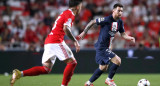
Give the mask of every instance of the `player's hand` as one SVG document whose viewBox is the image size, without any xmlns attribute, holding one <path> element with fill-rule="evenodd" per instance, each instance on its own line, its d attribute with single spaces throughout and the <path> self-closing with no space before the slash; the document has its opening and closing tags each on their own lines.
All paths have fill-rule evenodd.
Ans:
<svg viewBox="0 0 160 86">
<path fill-rule="evenodd" d="M 75 40 L 74 44 L 76 49 L 76 52 L 79 52 L 80 50 L 80 45 L 77 40 L 76 42 Z"/>
<path fill-rule="evenodd" d="M 83 40 L 86 34 L 85 32 L 82 32 L 78 37 Z"/>
<path fill-rule="evenodd" d="M 132 43 L 135 43 L 135 39 L 136 38 L 132 37 L 130 39 Z"/>
</svg>

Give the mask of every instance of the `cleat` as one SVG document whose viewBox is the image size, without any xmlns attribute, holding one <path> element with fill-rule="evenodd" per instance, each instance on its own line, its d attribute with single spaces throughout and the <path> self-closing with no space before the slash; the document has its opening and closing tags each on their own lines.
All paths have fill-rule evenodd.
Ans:
<svg viewBox="0 0 160 86">
<path fill-rule="evenodd" d="M 117 86 L 114 82 L 114 80 L 110 80 L 106 79 L 105 81 L 105 85 L 106 84 L 110 86 Z"/>
<path fill-rule="evenodd" d="M 20 77 L 21 79 L 21 73 L 18 69 L 14 69 L 13 72 L 12 76 L 10 80 L 10 85 L 13 86 L 13 85 L 17 79 L 18 80 Z"/>
<path fill-rule="evenodd" d="M 84 86 L 94 86 L 93 83 L 90 83 L 86 82 Z"/>
<path fill-rule="evenodd" d="M 85 86 L 91 86 L 95 86 L 91 83 L 90 85 L 89 84 L 85 84 Z"/>
</svg>

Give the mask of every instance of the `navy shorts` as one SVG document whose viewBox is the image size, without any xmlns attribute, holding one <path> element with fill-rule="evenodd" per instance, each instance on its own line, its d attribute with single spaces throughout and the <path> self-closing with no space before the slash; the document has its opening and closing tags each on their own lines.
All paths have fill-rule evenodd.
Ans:
<svg viewBox="0 0 160 86">
<path fill-rule="evenodd" d="M 96 58 L 96 63 L 102 65 L 108 65 L 110 62 L 111 58 L 115 57 L 116 54 L 110 50 L 108 49 L 96 49 L 96 56 L 95 60 Z"/>
</svg>

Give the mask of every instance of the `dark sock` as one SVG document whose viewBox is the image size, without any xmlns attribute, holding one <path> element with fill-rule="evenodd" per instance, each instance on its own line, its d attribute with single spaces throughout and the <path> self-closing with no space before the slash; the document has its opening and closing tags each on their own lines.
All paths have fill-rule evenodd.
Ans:
<svg viewBox="0 0 160 86">
<path fill-rule="evenodd" d="M 108 77 L 111 79 L 112 79 L 116 72 L 119 66 L 120 65 L 117 65 L 113 63 L 110 68 Z"/>
<path fill-rule="evenodd" d="M 92 77 L 88 80 L 93 83 L 96 79 L 98 79 L 103 72 L 103 71 L 98 68 L 97 68 L 92 76 Z"/>
</svg>

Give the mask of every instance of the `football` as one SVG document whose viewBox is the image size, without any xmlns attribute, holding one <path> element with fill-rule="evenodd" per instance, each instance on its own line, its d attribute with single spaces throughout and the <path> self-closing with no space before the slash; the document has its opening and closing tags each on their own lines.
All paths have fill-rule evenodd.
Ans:
<svg viewBox="0 0 160 86">
<path fill-rule="evenodd" d="M 149 80 L 145 79 L 141 79 L 140 81 L 139 79 L 137 86 L 150 86 L 150 84 Z"/>
</svg>

